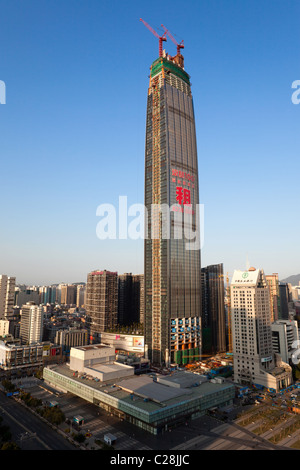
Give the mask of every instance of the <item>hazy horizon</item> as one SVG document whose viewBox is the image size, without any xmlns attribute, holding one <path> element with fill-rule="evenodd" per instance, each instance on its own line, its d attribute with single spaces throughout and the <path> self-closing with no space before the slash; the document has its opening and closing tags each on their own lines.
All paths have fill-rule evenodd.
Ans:
<svg viewBox="0 0 300 470">
<path fill-rule="evenodd" d="M 300 78 L 299 56 L 300 46 L 299 27 L 300 3 L 292 0 L 270 4 L 267 0 L 239 2 L 232 0 L 186 1 L 183 9 L 180 1 L 118 2 L 118 9 L 114 4 L 92 0 L 88 2 L 16 0 L 2 4 L 2 27 L 0 32 L 1 68 L 0 79 L 6 83 L 6 104 L 0 106 L 2 173 L 1 195 L 0 272 L 15 277 L 18 284 L 41 285 L 64 282 L 85 282 L 87 274 L 94 269 L 143 274 L 144 240 L 99 240 L 96 235 L 97 207 L 105 202 L 118 207 L 118 196 L 127 196 L 129 204 L 144 203 L 144 167 L 147 95 L 150 67 L 158 55 L 158 40 L 140 21 L 141 17 L 160 33 L 162 24 L 166 25 L 178 41 L 184 40 L 185 69 L 191 78 L 195 115 L 198 152 L 200 203 L 204 205 L 204 244 L 201 256 L 201 266 L 223 263 L 225 273 L 246 268 L 247 263 L 269 274 L 276 273 L 283 279 L 300 271 L 300 256 L 297 250 L 300 226 L 298 211 L 299 140 L 300 106 L 292 103 L 292 83 Z M 169 39 L 164 46 L 169 53 L 175 54 L 176 47 Z"/>
</svg>

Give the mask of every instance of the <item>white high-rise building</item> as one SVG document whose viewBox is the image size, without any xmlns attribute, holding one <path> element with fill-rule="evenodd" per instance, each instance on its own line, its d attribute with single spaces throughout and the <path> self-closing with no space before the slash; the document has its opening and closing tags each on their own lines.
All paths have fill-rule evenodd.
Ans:
<svg viewBox="0 0 300 470">
<path fill-rule="evenodd" d="M 292 360 L 292 355 L 296 347 L 295 344 L 299 339 L 299 335 L 298 330 L 297 321 L 293 320 L 278 320 L 271 325 L 272 331 L 272 339 L 273 351 L 281 356 L 283 361 L 289 363 L 290 360 Z"/>
<path fill-rule="evenodd" d="M 20 338 L 22 344 L 29 344 L 37 343 L 42 341 L 43 329 L 43 307 L 36 305 L 32 302 L 28 302 L 28 303 L 22 306 L 21 313 Z"/>
<path fill-rule="evenodd" d="M 300 286 L 292 286 L 290 287 L 292 298 L 292 300 L 297 301 L 299 300 L 300 296 Z"/>
<path fill-rule="evenodd" d="M 231 297 L 232 338 L 233 346 L 234 368 L 234 381 L 240 384 L 257 385 L 278 390 L 286 387 L 292 383 L 292 378 L 291 367 L 287 364 L 282 362 L 281 358 L 273 353 L 272 342 L 270 296 L 268 284 L 263 270 L 251 268 L 247 271 L 234 271 L 230 289 Z"/>
<path fill-rule="evenodd" d="M 9 323 L 11 323 L 7 320 L 0 320 L 0 335 L 1 337 L 6 336 L 9 334 Z"/>
<path fill-rule="evenodd" d="M 6 319 L 13 314 L 14 301 L 15 291 L 15 287 L 16 277 L 10 277 L 6 275 L 0 275 L 0 319 Z"/>
</svg>

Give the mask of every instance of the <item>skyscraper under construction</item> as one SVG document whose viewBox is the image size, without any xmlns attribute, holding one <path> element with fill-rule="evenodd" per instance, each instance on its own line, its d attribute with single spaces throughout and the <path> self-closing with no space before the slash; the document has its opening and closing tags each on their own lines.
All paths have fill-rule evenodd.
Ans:
<svg viewBox="0 0 300 470">
<path fill-rule="evenodd" d="M 117 326 L 118 304 L 118 273 L 104 270 L 100 271 L 96 270 L 88 274 L 86 290 L 86 303 L 85 305 L 87 317 L 89 318 L 90 328 L 90 341 L 97 343 L 99 338 L 100 333 L 112 329 Z"/>
<path fill-rule="evenodd" d="M 177 45 L 177 55 L 172 57 L 163 51 L 161 46 L 165 36 L 160 38 L 159 58 L 153 62 L 151 67 L 147 106 L 145 158 L 145 202 L 146 212 L 144 256 L 145 282 L 144 286 L 145 304 L 145 346 L 152 363 L 157 365 L 186 364 L 199 358 L 201 350 L 201 278 L 199 228 L 199 202 L 198 171 L 195 124 L 190 78 L 184 69 L 184 59 L 180 51 L 183 46 Z"/>
</svg>

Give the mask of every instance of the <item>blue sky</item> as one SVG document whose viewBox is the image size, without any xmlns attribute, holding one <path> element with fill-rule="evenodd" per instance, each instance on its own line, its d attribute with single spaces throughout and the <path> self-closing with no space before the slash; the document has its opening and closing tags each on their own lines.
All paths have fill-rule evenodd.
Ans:
<svg viewBox="0 0 300 470">
<path fill-rule="evenodd" d="M 185 68 L 191 76 L 196 120 L 200 187 L 200 200 L 205 209 L 205 235 L 202 253 L 202 266 L 223 262 L 225 272 L 245 268 L 247 256 L 251 265 L 264 269 L 266 273 L 278 272 L 280 279 L 300 272 L 299 240 L 300 220 L 298 213 L 299 201 L 300 107 L 291 102 L 293 80 L 300 80 L 300 37 L 299 32 L 300 4 L 298 0 L 197 0 L 173 1 L 29 0 L 0 0 L 0 79 L 6 83 L 6 105 L 0 105 L 1 204 L 0 209 L 0 272 L 16 276 L 19 283 L 39 284 L 85 281 L 87 273 L 95 268 L 138 273 L 143 272 L 143 242 L 130 240 L 99 240 L 96 235 L 96 208 L 103 203 L 118 205 L 118 197 L 127 195 L 129 204 L 144 202 L 144 157 L 146 102 L 149 68 L 158 55 L 158 42 L 139 20 L 140 16 L 157 31 L 162 23 L 167 26 L 179 42 L 184 39 Z M 169 40 L 165 47 L 171 54 L 175 53 L 175 45 Z"/>
</svg>

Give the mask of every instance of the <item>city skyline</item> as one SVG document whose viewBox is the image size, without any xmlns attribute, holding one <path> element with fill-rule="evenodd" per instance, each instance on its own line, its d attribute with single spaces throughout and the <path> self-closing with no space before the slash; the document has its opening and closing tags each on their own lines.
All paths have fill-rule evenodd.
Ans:
<svg viewBox="0 0 300 470">
<path fill-rule="evenodd" d="M 46 285 L 57 283 L 86 282 L 87 274 L 96 269 L 143 274 L 143 240 L 99 240 L 96 235 L 96 208 L 103 203 L 118 205 L 119 196 L 126 195 L 130 204 L 144 202 L 144 148 L 147 78 L 150 63 L 158 57 L 158 41 L 138 21 L 141 16 L 158 31 L 162 23 L 167 26 L 179 41 L 184 40 L 185 63 L 193 86 L 198 154 L 200 201 L 204 206 L 204 244 L 201 256 L 203 266 L 223 263 L 225 273 L 246 267 L 247 262 L 268 274 L 279 272 L 279 280 L 300 272 L 297 250 L 297 179 L 299 144 L 295 137 L 299 129 L 300 107 L 292 103 L 292 83 L 300 78 L 298 21 L 300 8 L 294 0 L 269 7 L 266 1 L 238 5 L 233 1 L 218 0 L 207 3 L 190 1 L 178 19 L 179 2 L 153 3 L 151 8 L 133 1 L 128 5 L 119 4 L 117 14 L 112 6 L 93 1 L 89 5 L 52 2 L 6 4 L 2 7 L 5 20 L 1 33 L 2 66 L 0 79 L 6 83 L 6 104 L 0 107 L 0 122 L 3 136 L 0 146 L 5 177 L 1 189 L 2 201 L 1 272 L 16 277 L 17 284 Z M 173 55 L 176 48 L 169 39 L 163 47 Z"/>
</svg>

